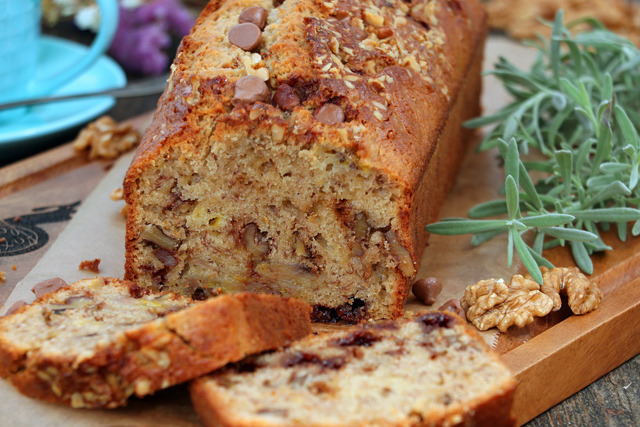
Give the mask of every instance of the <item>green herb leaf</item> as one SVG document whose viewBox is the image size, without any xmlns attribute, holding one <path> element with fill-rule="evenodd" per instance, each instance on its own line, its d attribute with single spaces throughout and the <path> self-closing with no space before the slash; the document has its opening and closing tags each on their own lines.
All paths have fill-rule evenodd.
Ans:
<svg viewBox="0 0 640 427">
<path fill-rule="evenodd" d="M 500 215 L 505 214 L 508 212 L 506 200 L 502 199 L 498 199 L 480 204 L 475 206 L 467 213 L 470 218 L 484 218 L 490 216 Z"/>
<path fill-rule="evenodd" d="M 602 241 L 599 233 L 614 224 L 620 239 L 627 239 L 628 222 L 633 222 L 632 235 L 640 235 L 640 172 L 640 52 L 631 42 L 609 31 L 599 22 L 591 18 L 583 18 L 564 26 L 562 12 L 558 12 L 553 22 L 551 38 L 528 43 L 540 51 L 530 70 L 523 70 L 501 57 L 492 73 L 513 97 L 513 102 L 491 116 L 474 119 L 464 123 L 468 128 L 496 124 L 479 145 L 478 151 L 497 147 L 504 161 L 505 183 L 501 190 L 507 198 L 483 203 L 469 210 L 469 216 L 475 218 L 508 215 L 506 220 L 448 221 L 430 225 L 428 229 L 450 234 L 473 233 L 472 243 L 476 246 L 508 230 L 509 234 L 508 262 L 512 259 L 513 246 L 530 271 L 541 265 L 550 265 L 542 255 L 542 250 L 569 242 L 576 263 L 585 273 L 594 270 L 589 254 L 612 249 Z M 537 149 L 543 158 L 533 161 L 519 159 L 531 149 Z M 582 23 L 593 30 L 573 35 L 571 30 Z M 534 235 L 533 248 L 526 245 L 521 237 L 526 232 Z"/>
<path fill-rule="evenodd" d="M 540 284 L 542 284 L 543 279 L 540 269 L 533 256 L 530 252 L 528 247 L 525 243 L 519 233 L 514 233 L 513 236 L 515 247 L 522 262 L 525 267 L 531 275 L 534 280 Z"/>
<path fill-rule="evenodd" d="M 550 213 L 548 214 L 540 215 L 523 218 L 519 220 L 523 224 L 528 227 L 540 227 L 540 228 L 557 226 L 565 224 L 572 222 L 575 218 L 574 216 L 566 214 L 560 214 Z"/>
<path fill-rule="evenodd" d="M 575 261 L 580 269 L 584 272 L 588 274 L 593 274 L 593 265 L 585 246 L 582 242 L 571 242 L 572 253 Z"/>
<path fill-rule="evenodd" d="M 507 208 L 510 220 L 514 220 L 519 211 L 519 195 L 516 182 L 512 175 L 508 175 L 506 179 L 505 186 L 506 194 Z"/>
<path fill-rule="evenodd" d="M 626 222 L 640 220 L 640 210 L 629 208 L 619 207 L 617 208 L 605 208 L 571 212 L 574 217 L 579 220 L 601 222 L 599 221 L 612 222 Z"/>
<path fill-rule="evenodd" d="M 507 220 L 468 220 L 466 221 L 452 221 L 435 223 L 427 225 L 426 228 L 430 233 L 442 235 L 455 235 L 477 233 L 495 229 L 498 228 L 507 226 Z"/>
<path fill-rule="evenodd" d="M 597 235 L 587 231 L 576 229 L 569 228 L 551 227 L 546 227 L 541 229 L 541 231 L 548 235 L 564 240 L 586 242 L 595 240 L 599 237 Z"/>
<path fill-rule="evenodd" d="M 471 243 L 473 246 L 477 246 L 509 230 L 509 227 L 502 227 L 491 230 L 474 234 L 472 238 Z"/>
</svg>

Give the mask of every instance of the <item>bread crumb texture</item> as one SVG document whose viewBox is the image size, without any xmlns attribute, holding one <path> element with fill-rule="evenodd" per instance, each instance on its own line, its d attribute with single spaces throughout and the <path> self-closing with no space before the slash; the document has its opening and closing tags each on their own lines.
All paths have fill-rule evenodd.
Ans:
<svg viewBox="0 0 640 427">
<path fill-rule="evenodd" d="M 370 324 L 356 329 L 307 338 L 292 345 L 282 351 L 250 358 L 193 382 L 191 388 L 193 404 L 207 425 L 243 426 L 429 426 L 476 425 L 499 426 L 513 425 L 510 410 L 515 382 L 512 375 L 495 354 L 471 331 L 463 320 L 449 313 L 429 313 L 410 320 Z"/>
</svg>

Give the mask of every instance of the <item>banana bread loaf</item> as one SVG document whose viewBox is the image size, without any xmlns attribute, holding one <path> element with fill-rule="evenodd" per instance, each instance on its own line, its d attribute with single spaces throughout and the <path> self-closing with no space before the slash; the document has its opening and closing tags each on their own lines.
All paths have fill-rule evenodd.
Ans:
<svg viewBox="0 0 640 427">
<path fill-rule="evenodd" d="M 470 136 L 461 126 L 462 121 L 479 114 L 480 71 L 486 28 L 484 10 L 478 0 L 283 0 L 212 0 L 179 48 L 168 86 L 125 178 L 125 196 L 128 206 L 125 277 L 150 289 L 171 291 L 196 298 L 241 291 L 264 292 L 300 298 L 315 308 L 311 319 L 321 321 L 397 318 L 401 313 L 427 239 L 425 224 L 434 220 L 452 182 Z"/>
<path fill-rule="evenodd" d="M 79 408 L 114 407 L 123 406 L 130 395 L 143 396 L 202 375 L 251 354 L 278 348 L 310 332 L 309 307 L 301 301 L 274 296 L 243 293 L 195 303 L 191 299 L 171 293 L 161 294 L 140 288 L 131 283 L 109 278 L 96 278 L 81 281 L 46 294 L 32 304 L 21 307 L 14 314 L 0 318 L 0 377 L 7 378 L 26 396 Z"/>
<path fill-rule="evenodd" d="M 510 412 L 515 383 L 512 375 L 499 359 L 469 327 L 465 321 L 450 313 L 435 312 L 422 315 L 410 320 L 384 322 L 319 336 L 311 336 L 275 353 L 251 357 L 191 382 L 190 386 L 193 404 L 206 426 L 245 427 L 284 427 L 303 425 L 309 427 L 353 427 L 484 426 L 497 427 L 514 425 Z"/>
</svg>

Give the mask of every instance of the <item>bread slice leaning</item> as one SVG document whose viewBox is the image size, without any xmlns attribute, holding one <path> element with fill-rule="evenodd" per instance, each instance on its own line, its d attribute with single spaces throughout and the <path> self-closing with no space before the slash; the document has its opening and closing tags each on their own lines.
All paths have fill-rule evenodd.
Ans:
<svg viewBox="0 0 640 427">
<path fill-rule="evenodd" d="M 198 302 L 172 293 L 164 294 L 145 290 L 130 282 L 109 278 L 95 278 L 78 282 L 44 295 L 32 304 L 21 308 L 12 315 L 0 318 L 0 376 L 8 379 L 25 395 L 50 402 L 60 403 L 79 408 L 112 408 L 125 405 L 128 397 L 134 394 L 140 397 L 202 375 L 251 354 L 278 348 L 310 332 L 309 318 L 310 308 L 304 303 L 297 300 L 259 294 L 235 294 Z"/>
<path fill-rule="evenodd" d="M 242 427 L 280 427 L 299 426 L 314 427 L 487 426 L 510 426 L 515 423 L 510 413 L 516 383 L 511 373 L 498 357 L 462 319 L 448 312 L 425 313 L 413 319 L 367 325 L 350 330 L 308 337 L 278 352 L 251 357 L 193 381 L 190 386 L 192 400 L 197 412 L 207 426 Z"/>
</svg>

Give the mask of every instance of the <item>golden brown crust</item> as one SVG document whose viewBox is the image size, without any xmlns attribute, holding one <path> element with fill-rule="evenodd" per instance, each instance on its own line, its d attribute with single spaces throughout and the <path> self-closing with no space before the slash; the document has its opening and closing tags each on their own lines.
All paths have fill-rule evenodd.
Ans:
<svg viewBox="0 0 640 427">
<path fill-rule="evenodd" d="M 237 59 L 225 52 L 220 38 L 211 33 L 212 20 L 250 4 L 239 0 L 210 3 L 190 34 L 183 41 L 175 62 L 169 86 L 161 98 L 152 124 L 147 131 L 125 178 L 125 198 L 129 207 L 127 224 L 125 278 L 140 281 L 139 242 L 143 212 L 138 200 L 142 175 L 175 148 L 187 152 L 205 150 L 207 141 L 226 140 L 254 135 L 270 135 L 273 125 L 286 129 L 282 144 L 304 147 L 319 145 L 354 154 L 360 160 L 358 167 L 376 171 L 403 192 L 396 200 L 397 210 L 394 220 L 394 231 L 399 243 L 408 250 L 414 265 L 418 263 L 428 236 L 423 226 L 436 219 L 473 132 L 461 130 L 461 123 L 479 114 L 480 73 L 483 45 L 486 35 L 486 13 L 478 0 L 438 0 L 434 2 L 416 1 L 409 4 L 407 18 L 391 26 L 395 37 L 402 40 L 404 52 L 397 58 L 384 49 L 368 49 L 356 40 L 344 16 L 366 21 L 366 9 L 370 6 L 385 13 L 395 13 L 393 8 L 385 9 L 384 2 L 289 0 L 284 2 L 276 25 L 266 27 L 274 34 L 262 56 L 269 65 L 271 83 L 292 85 L 302 94 L 303 103 L 288 113 L 273 103 L 232 106 L 235 83 L 244 72 Z M 401 279 L 387 288 L 393 302 L 388 308 L 387 317 L 400 317 L 413 277 L 398 275 Z M 347 122 L 328 127 L 313 118 L 313 111 L 327 102 L 334 102 L 343 108 Z M 222 57 L 230 56 L 228 67 L 213 67 L 209 61 L 212 49 Z M 349 81 L 341 71 L 332 74 L 334 63 L 329 59 L 337 55 L 348 68 Z M 341 52 L 335 53 L 331 46 L 331 35 L 340 34 Z M 366 25 L 371 40 L 384 48 L 386 42 L 371 34 L 378 30 Z M 415 37 L 428 28 L 428 38 L 421 41 Z M 361 139 L 353 137 L 356 129 L 364 129 Z"/>
<path fill-rule="evenodd" d="M 68 348 L 45 352 L 10 338 L 8 329 L 19 315 L 30 316 L 29 305 L 14 315 L 0 318 L 0 375 L 8 379 L 25 395 L 46 401 L 78 407 L 102 407 L 111 408 L 124 405 L 131 394 L 143 396 L 196 377 L 254 353 L 278 348 L 309 333 L 309 307 L 301 301 L 257 294 L 238 294 L 233 296 L 223 296 L 200 303 L 119 333 L 115 333 L 104 342 L 98 343 L 86 354 L 79 354 Z M 124 286 L 115 279 L 107 279 L 107 286 L 120 286 L 125 291 L 140 291 L 135 285 L 125 282 Z M 68 293 L 70 286 L 49 294 L 36 301 L 35 305 L 44 305 L 62 291 Z M 265 326 L 255 327 L 262 321 L 268 321 L 273 327 L 267 330 Z"/>
</svg>

